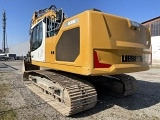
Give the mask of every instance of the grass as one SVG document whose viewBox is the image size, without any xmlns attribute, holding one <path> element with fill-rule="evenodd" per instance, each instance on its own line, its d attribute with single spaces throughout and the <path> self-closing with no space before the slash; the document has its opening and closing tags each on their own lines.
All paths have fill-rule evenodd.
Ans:
<svg viewBox="0 0 160 120">
<path fill-rule="evenodd" d="M 9 86 L 11 85 L 8 85 L 0 84 L 0 120 L 16 120 L 16 112 L 13 111 L 15 110 L 9 110 L 9 103 L 5 100 L 5 96 L 6 98 L 8 91 L 9 93 Z"/>
<path fill-rule="evenodd" d="M 0 113 L 0 120 L 17 120 L 16 117 L 16 112 L 12 111 L 14 110 L 10 110 L 5 112 Z"/>
</svg>

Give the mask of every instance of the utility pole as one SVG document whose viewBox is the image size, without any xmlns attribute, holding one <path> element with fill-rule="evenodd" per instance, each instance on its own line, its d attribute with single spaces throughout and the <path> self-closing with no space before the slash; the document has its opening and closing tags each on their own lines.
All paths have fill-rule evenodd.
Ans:
<svg viewBox="0 0 160 120">
<path fill-rule="evenodd" d="M 3 34 L 3 38 L 2 47 L 3 53 L 7 52 L 5 51 L 6 47 L 5 49 L 6 39 L 6 20 L 7 20 L 6 16 L 6 12 L 7 11 L 3 10 L 2 17 L 2 22 Z"/>
</svg>

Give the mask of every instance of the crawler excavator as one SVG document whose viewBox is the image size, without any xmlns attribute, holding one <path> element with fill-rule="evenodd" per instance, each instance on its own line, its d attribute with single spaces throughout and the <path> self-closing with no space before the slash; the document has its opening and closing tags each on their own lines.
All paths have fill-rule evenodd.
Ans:
<svg viewBox="0 0 160 120">
<path fill-rule="evenodd" d="M 92 84 L 92 81 L 102 82 L 109 81 L 110 88 L 117 94 L 121 96 L 127 96 L 134 93 L 136 86 L 136 79 L 124 73 L 128 73 L 149 70 L 149 65 L 151 52 L 149 50 L 151 42 L 150 32 L 148 28 L 138 23 L 125 18 L 105 13 L 97 9 L 87 10 L 72 17 L 68 17 L 63 11 L 63 9 L 58 9 L 54 4 L 51 7 L 39 10 L 34 12 L 31 22 L 30 31 L 30 50 L 24 61 L 24 72 L 23 77 L 25 85 L 63 115 L 68 116 L 95 107 L 97 100 L 97 94 L 96 87 Z"/>
</svg>

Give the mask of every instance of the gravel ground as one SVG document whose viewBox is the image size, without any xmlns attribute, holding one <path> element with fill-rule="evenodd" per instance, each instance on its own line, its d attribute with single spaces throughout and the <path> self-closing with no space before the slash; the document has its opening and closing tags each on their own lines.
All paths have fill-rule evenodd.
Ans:
<svg viewBox="0 0 160 120">
<path fill-rule="evenodd" d="M 111 96 L 106 91 L 99 93 L 98 98 L 98 102 L 95 108 L 79 113 L 70 117 L 64 117 L 53 108 L 24 86 L 22 79 L 21 67 L 22 63 L 21 61 L 9 61 L 4 63 L 2 60 L 0 63 L 0 120 L 118 120 L 160 120 L 160 73 L 160 68 L 152 68 L 148 71 L 129 74 L 133 76 L 137 79 L 137 90 L 135 94 L 124 98 L 116 98 Z"/>
</svg>

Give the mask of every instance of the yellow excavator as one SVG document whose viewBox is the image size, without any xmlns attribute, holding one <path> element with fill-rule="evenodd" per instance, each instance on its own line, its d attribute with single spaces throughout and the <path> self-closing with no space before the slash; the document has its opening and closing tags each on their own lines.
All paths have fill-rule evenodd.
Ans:
<svg viewBox="0 0 160 120">
<path fill-rule="evenodd" d="M 132 94 L 135 92 L 136 84 L 136 79 L 133 77 L 123 73 L 128 73 L 149 70 L 150 57 L 151 53 L 149 49 L 151 42 L 150 32 L 148 28 L 138 23 L 125 18 L 101 12 L 100 10 L 94 9 L 85 11 L 72 17 L 68 17 L 63 11 L 63 9 L 58 9 L 54 4 L 51 7 L 39 10 L 34 12 L 31 22 L 30 31 L 30 50 L 24 61 L 24 72 L 23 76 L 25 85 L 63 115 L 68 116 L 94 107 L 97 102 L 97 94 L 96 87 L 92 84 L 92 81 L 104 83 L 103 82 L 107 81 L 112 91 L 118 95 L 122 96 L 127 96 Z"/>
</svg>

